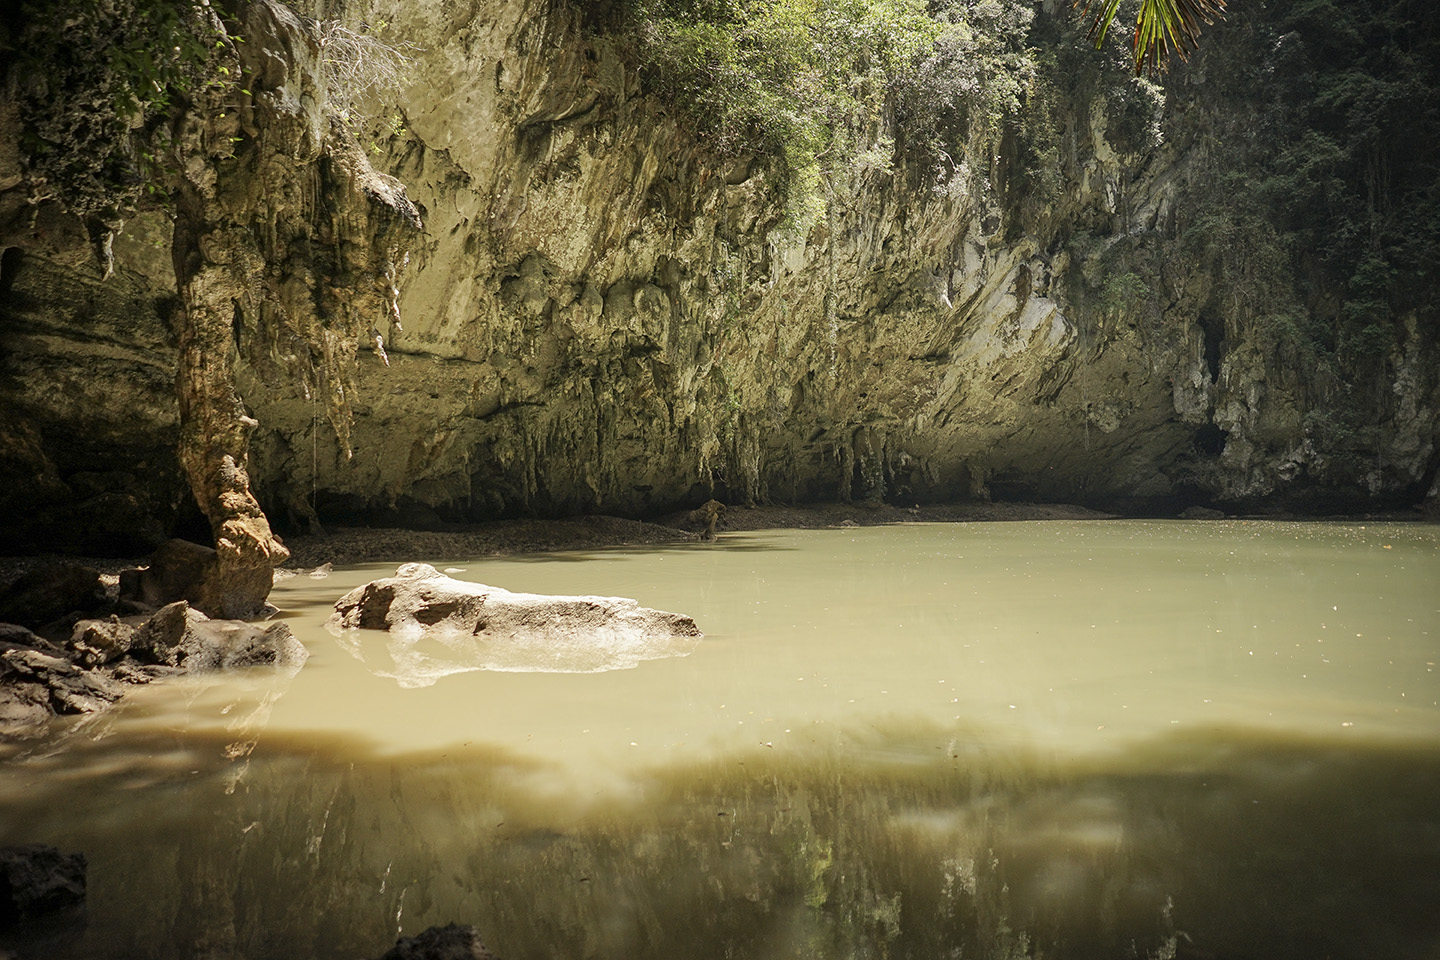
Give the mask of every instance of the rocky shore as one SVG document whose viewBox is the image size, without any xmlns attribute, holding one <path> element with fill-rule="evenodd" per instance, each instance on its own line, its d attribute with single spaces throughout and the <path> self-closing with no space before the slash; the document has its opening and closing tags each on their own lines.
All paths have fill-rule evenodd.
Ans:
<svg viewBox="0 0 1440 960">
<path fill-rule="evenodd" d="M 96 712 L 120 698 L 128 686 L 188 672 L 266 663 L 298 668 L 306 653 L 285 627 L 209 618 L 203 610 L 210 591 L 202 581 L 209 549 L 173 539 L 149 557 L 125 560 L 47 555 L 0 558 L 0 737 L 36 736 L 55 715 Z M 1096 519 L 1107 515 L 1070 505 L 972 503 L 904 508 L 875 503 L 827 504 L 803 507 L 729 507 L 713 502 L 650 522 L 602 516 L 552 520 L 527 519 L 416 529 L 340 527 L 288 539 L 292 559 L 274 575 L 279 579 L 328 564 L 407 561 L 445 556 L 485 557 L 562 550 L 586 550 L 628 545 L 701 541 L 729 531 L 871 525 L 904 522 L 944 522 L 1035 519 Z"/>
</svg>

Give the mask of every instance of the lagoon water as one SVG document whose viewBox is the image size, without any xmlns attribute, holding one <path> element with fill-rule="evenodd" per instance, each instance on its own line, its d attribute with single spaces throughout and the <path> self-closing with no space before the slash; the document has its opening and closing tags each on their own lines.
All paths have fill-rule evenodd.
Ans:
<svg viewBox="0 0 1440 960">
<path fill-rule="evenodd" d="M 322 626 L 338 596 L 395 565 L 353 567 L 280 581 L 272 598 L 313 656 L 298 674 L 198 679 L 140 689 L 109 714 L 60 725 L 49 739 L 8 748 L 0 767 L 0 842 L 47 842 L 90 858 L 87 923 L 0 936 L 0 946 L 46 957 L 372 958 L 431 924 L 472 923 L 505 960 L 764 958 L 1436 958 L 1440 947 L 1440 526 L 1269 522 L 1054 521 L 897 526 L 725 534 L 718 543 L 497 559 L 418 557 L 463 578 L 527 592 L 616 595 L 694 616 L 706 638 L 619 668 L 565 673 L 540 660 L 489 658 L 441 644 L 397 649 L 383 632 L 332 635 Z"/>
</svg>

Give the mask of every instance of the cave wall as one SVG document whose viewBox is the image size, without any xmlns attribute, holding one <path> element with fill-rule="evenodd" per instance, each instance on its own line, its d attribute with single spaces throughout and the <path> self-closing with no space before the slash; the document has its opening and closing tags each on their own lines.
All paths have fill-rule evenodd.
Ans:
<svg viewBox="0 0 1440 960">
<path fill-rule="evenodd" d="M 400 89 L 358 136 L 425 212 L 426 232 L 399 278 L 401 324 L 376 316 L 387 356 L 360 354 L 348 458 L 312 391 L 265 359 L 272 347 L 239 330 L 241 395 L 261 425 L 252 438 L 252 482 L 268 512 L 282 523 L 360 515 L 459 519 L 586 511 L 646 515 L 716 496 L 731 502 L 882 498 L 899 503 L 983 497 L 1065 500 L 1122 509 L 1169 510 L 1200 501 L 1238 510 L 1285 507 L 1357 509 L 1435 499 L 1437 376 L 1434 318 L 1418 307 L 1400 318 L 1380 375 L 1387 400 L 1365 441 L 1374 454 L 1339 462 L 1318 433 L 1314 378 L 1259 328 L 1265 302 L 1305 302 L 1288 264 L 1191 254 L 1194 233 L 1213 219 L 1223 155 L 1262 109 L 1214 80 L 1263 37 L 1265 12 L 1237 12 L 1156 97 L 1107 64 L 1090 61 L 1060 3 L 1037 13 L 1036 44 L 1052 46 L 1021 114 L 989 138 L 970 138 L 944 178 L 865 170 L 838 182 L 825 220 L 802 237 L 784 230 L 778 170 L 761 157 L 716 157 L 669 107 L 644 91 L 630 51 L 563 0 L 420 1 L 398 5 L 347 3 L 345 17 L 381 19 L 420 50 Z M 15 243 L 5 252 L 0 340 L 0 402 L 8 414 L 3 463 L 53 479 L 13 499 L 77 503 L 83 462 L 138 480 L 162 526 L 185 512 L 166 458 L 174 430 L 165 307 L 175 280 L 152 254 L 167 227 L 162 213 L 133 219 L 116 245 L 117 276 L 103 283 L 62 244 Z"/>
</svg>

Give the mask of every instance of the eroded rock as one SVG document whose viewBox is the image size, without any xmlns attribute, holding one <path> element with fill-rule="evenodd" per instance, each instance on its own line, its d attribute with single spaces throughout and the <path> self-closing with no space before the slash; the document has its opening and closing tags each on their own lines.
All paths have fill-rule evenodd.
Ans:
<svg viewBox="0 0 1440 960">
<path fill-rule="evenodd" d="M 65 657 L 48 654 L 39 650 L 13 649 L 0 653 L 0 685 L 22 687 L 24 702 L 36 703 L 41 689 L 45 694 L 45 702 L 56 714 L 74 714 L 94 712 L 106 707 L 122 696 L 119 687 L 102 673 L 84 670 Z"/>
<path fill-rule="evenodd" d="M 498 587 L 452 579 L 426 563 L 403 564 L 394 575 L 357 587 L 338 601 L 328 625 L 350 651 L 382 676 L 390 676 L 405 686 L 426 686 L 447 674 L 482 669 L 520 671 L 592 672 L 636 666 L 639 661 L 686 654 L 703 634 L 689 616 L 642 607 L 634 599 L 591 596 L 552 596 L 512 592 Z M 382 654 L 349 631 L 384 630 L 391 636 Z M 421 638 L 441 641 L 420 648 Z"/>
<path fill-rule="evenodd" d="M 80 620 L 75 625 L 68 647 L 77 663 L 84 667 L 95 667 L 110 663 L 130 653 L 140 632 L 134 623 L 112 615 L 108 620 Z"/>
<path fill-rule="evenodd" d="M 126 684 L 142 684 L 183 673 L 202 673 L 261 666 L 296 671 L 305 663 L 309 653 L 284 623 L 257 624 L 240 621 L 211 619 L 179 600 L 148 616 L 79 620 L 63 648 L 17 625 L 0 624 L 0 734 L 28 736 L 56 715 L 97 712 L 121 698 Z"/>
<path fill-rule="evenodd" d="M 726 508 L 724 504 L 719 501 L 712 499 L 695 509 L 677 515 L 670 520 L 671 524 L 684 530 L 699 533 L 703 540 L 710 541 L 716 539 L 719 526 L 724 517 Z"/>
</svg>

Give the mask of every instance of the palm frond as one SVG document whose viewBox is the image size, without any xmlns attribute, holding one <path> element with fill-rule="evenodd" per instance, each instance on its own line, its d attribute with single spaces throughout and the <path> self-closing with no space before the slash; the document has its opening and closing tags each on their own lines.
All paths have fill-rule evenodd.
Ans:
<svg viewBox="0 0 1440 960">
<path fill-rule="evenodd" d="M 1213 24 L 1216 19 L 1223 19 L 1227 0 L 1142 0 L 1133 37 L 1133 56 L 1137 75 L 1166 70 L 1172 53 L 1184 62 L 1197 46 L 1201 24 Z M 1073 0 L 1083 15 L 1094 14 L 1088 35 L 1100 48 L 1119 10 L 1121 0 Z"/>
</svg>

